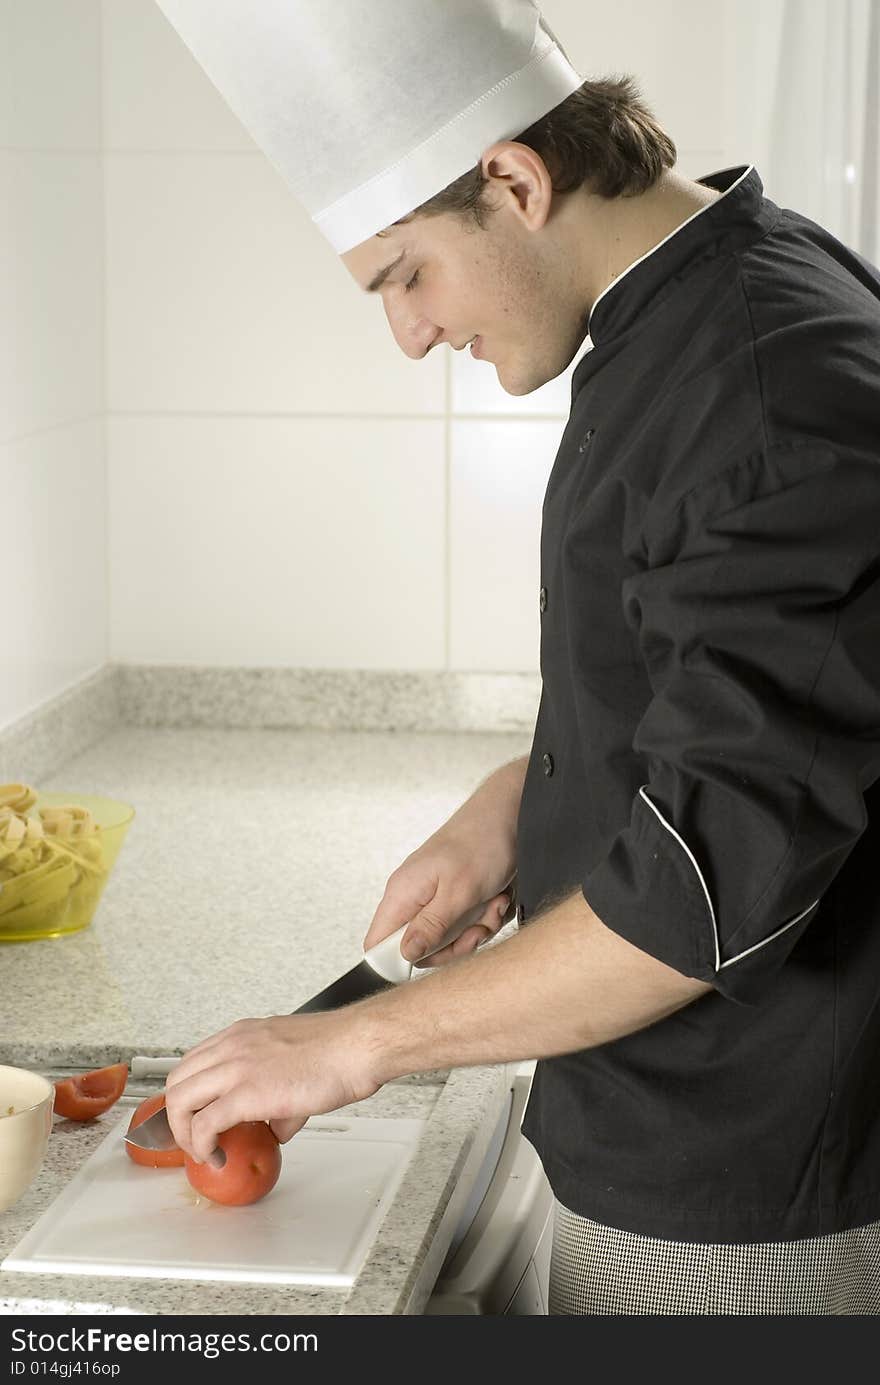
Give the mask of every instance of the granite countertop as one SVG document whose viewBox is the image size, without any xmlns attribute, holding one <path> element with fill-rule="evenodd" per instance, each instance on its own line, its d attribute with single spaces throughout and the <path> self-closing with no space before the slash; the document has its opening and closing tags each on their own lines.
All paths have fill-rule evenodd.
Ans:
<svg viewBox="0 0 880 1385">
<path fill-rule="evenodd" d="M 521 734 L 121 729 L 66 764 L 37 789 L 101 794 L 131 802 L 137 813 L 91 927 L 69 937 L 3 946 L 5 1032 L 0 1044 L 0 1061 L 50 1072 L 93 1067 L 142 1055 L 179 1055 L 201 1038 L 241 1017 L 289 1012 L 359 959 L 363 937 L 389 875 L 496 767 L 529 751 L 529 738 Z M 60 1312 L 386 1314 L 422 1312 L 506 1099 L 511 1073 L 501 1065 L 421 1074 L 392 1083 L 347 1114 L 425 1118 L 424 1136 L 351 1289 L 11 1273 L 0 1274 L 0 1312 Z M 114 1112 L 85 1125 L 57 1121 L 43 1171 L 14 1208 L 0 1214 L 0 1259 L 7 1254 L 105 1135 Z"/>
</svg>

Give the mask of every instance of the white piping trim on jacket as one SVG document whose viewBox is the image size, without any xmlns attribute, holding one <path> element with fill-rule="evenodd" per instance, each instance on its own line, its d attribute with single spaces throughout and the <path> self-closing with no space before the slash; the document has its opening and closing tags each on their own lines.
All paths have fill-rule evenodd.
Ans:
<svg viewBox="0 0 880 1385">
<path fill-rule="evenodd" d="M 760 942 L 722 963 L 721 969 L 739 961 L 744 957 L 772 941 L 801 920 L 819 904 L 819 898 L 814 903 L 788 922 Z"/>
<path fill-rule="evenodd" d="M 715 946 L 715 971 L 721 970 L 718 932 L 715 913 L 710 895 L 704 878 L 695 858 L 687 845 L 682 838 L 666 820 L 644 791 L 646 786 L 642 786 L 639 791 L 640 795 L 656 815 L 662 824 L 678 842 L 689 858 L 698 876 L 704 892 L 712 924 Z"/>
<path fill-rule="evenodd" d="M 749 164 L 738 178 L 717 198 L 700 208 L 643 255 L 634 261 L 611 282 L 598 296 L 591 307 L 588 319 L 587 336 L 589 337 L 592 315 L 604 296 L 617 286 L 626 275 L 652 255 L 689 224 L 734 191 L 754 169 L 755 165 Z M 731 169 L 719 170 L 720 174 L 730 171 L 742 165 L 733 165 Z M 715 177 L 719 174 L 709 174 L 704 177 Z M 592 349 L 592 341 L 589 349 Z"/>
<path fill-rule="evenodd" d="M 762 940 L 722 963 L 720 959 L 720 945 L 716 918 L 711 898 L 705 880 L 693 854 L 683 839 L 667 821 L 645 792 L 646 785 L 640 788 L 639 794 L 683 849 L 694 867 L 704 892 L 712 924 L 715 947 L 715 968 L 716 972 L 739 961 L 743 958 L 769 943 L 800 921 L 820 903 L 819 898 L 794 918 Z"/>
</svg>

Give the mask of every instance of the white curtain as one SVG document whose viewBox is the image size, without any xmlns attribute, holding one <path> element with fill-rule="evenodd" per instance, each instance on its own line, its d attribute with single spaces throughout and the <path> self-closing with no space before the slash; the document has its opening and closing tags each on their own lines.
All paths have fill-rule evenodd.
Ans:
<svg viewBox="0 0 880 1385">
<path fill-rule="evenodd" d="M 817 221 L 876 265 L 880 265 L 880 0 L 776 0 L 782 6 L 776 41 L 765 191 L 779 205 L 790 206 Z"/>
</svg>

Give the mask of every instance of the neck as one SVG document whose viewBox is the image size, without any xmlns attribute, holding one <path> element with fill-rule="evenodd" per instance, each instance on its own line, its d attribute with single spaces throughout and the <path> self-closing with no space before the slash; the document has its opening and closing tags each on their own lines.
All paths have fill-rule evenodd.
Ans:
<svg viewBox="0 0 880 1385">
<path fill-rule="evenodd" d="M 647 192 L 634 197 L 603 198 L 585 192 L 579 212 L 578 244 L 582 251 L 580 278 L 590 306 L 625 270 L 655 247 L 704 206 L 716 200 L 722 194 L 670 170 Z"/>
</svg>

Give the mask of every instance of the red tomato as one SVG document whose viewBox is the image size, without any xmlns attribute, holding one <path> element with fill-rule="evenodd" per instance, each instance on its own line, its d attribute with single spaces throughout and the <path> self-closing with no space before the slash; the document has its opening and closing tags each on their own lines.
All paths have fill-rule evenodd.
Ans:
<svg viewBox="0 0 880 1385">
<path fill-rule="evenodd" d="M 135 1163 L 154 1168 L 165 1167 L 182 1167 L 184 1163 L 184 1151 L 176 1146 L 169 1150 L 157 1150 L 143 1149 L 125 1141 L 125 1149 L 129 1156 Z M 165 1105 L 165 1093 L 161 1092 L 143 1100 L 133 1113 L 128 1128 L 129 1132 Z"/>
<path fill-rule="evenodd" d="M 220 1134 L 217 1141 L 227 1158 L 224 1166 L 218 1170 L 207 1163 L 199 1164 L 188 1155 L 185 1159 L 186 1176 L 193 1187 L 210 1200 L 227 1205 L 242 1205 L 254 1202 L 268 1194 L 280 1176 L 282 1161 L 279 1143 L 268 1124 L 262 1121 L 242 1122 Z"/>
<path fill-rule="evenodd" d="M 128 1065 L 123 1062 L 103 1068 L 94 1070 L 55 1082 L 54 1111 L 60 1116 L 79 1121 L 89 1120 L 109 1109 L 121 1097 L 128 1075 Z"/>
</svg>

